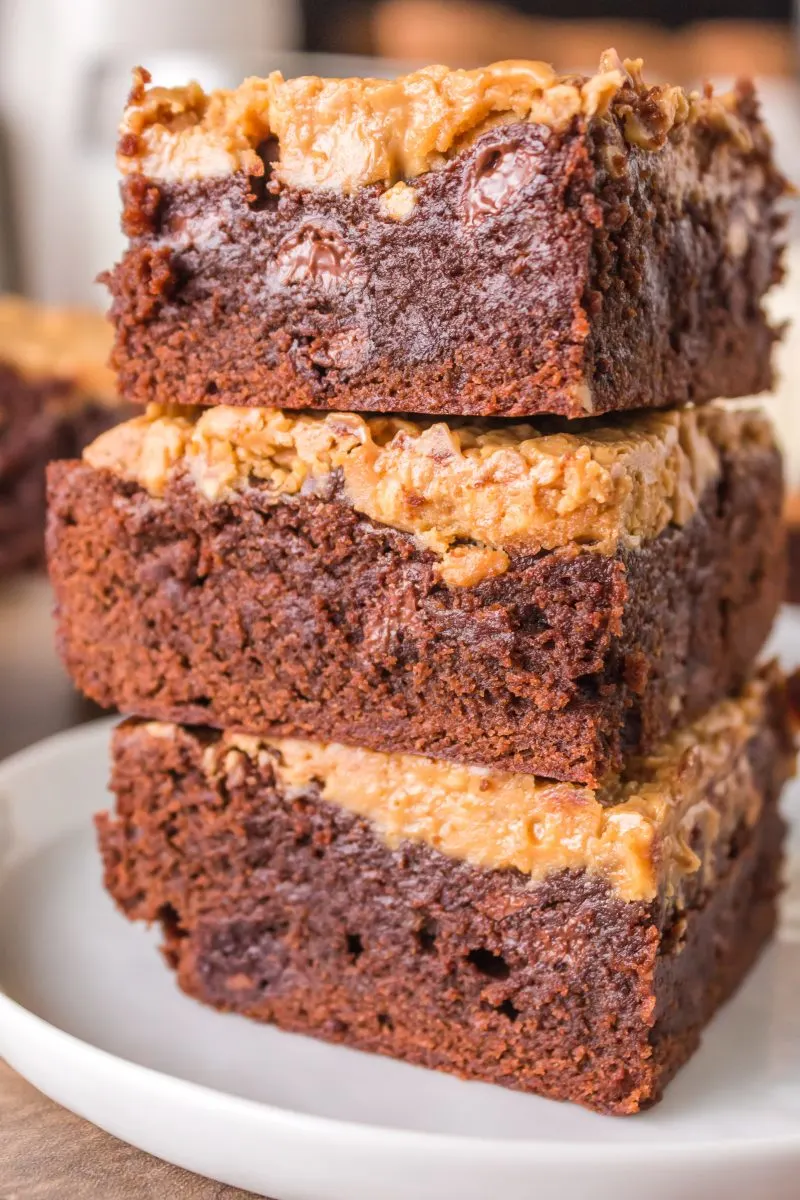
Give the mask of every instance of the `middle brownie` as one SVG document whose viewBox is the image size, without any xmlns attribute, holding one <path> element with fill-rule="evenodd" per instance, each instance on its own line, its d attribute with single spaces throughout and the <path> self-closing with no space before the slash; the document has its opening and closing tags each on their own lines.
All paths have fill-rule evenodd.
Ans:
<svg viewBox="0 0 800 1200">
<path fill-rule="evenodd" d="M 204 411 L 156 408 L 104 435 L 78 460 L 51 466 L 49 550 L 63 656 L 76 682 L 94 701 L 142 716 L 269 735 L 333 740 L 379 750 L 414 752 L 592 784 L 742 683 L 772 624 L 784 587 L 781 460 L 763 416 L 714 406 L 591 422 L 500 425 L 217 408 Z"/>
</svg>

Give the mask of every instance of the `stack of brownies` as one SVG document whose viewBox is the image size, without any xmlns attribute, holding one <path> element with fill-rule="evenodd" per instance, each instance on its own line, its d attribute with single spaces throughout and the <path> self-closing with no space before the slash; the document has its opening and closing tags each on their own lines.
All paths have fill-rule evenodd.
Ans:
<svg viewBox="0 0 800 1200">
<path fill-rule="evenodd" d="M 773 338 L 761 301 L 780 274 L 781 180 L 750 86 L 722 96 L 644 85 L 638 65 L 607 54 L 595 77 L 559 77 L 541 63 L 510 62 L 471 72 L 432 67 L 397 80 L 250 79 L 232 92 L 152 88 L 138 71 L 119 145 L 128 251 L 110 276 L 118 384 L 143 414 L 97 439 L 82 459 L 51 467 L 49 544 L 63 655 L 77 683 L 92 699 L 131 714 L 112 739 L 116 812 L 98 818 L 107 887 L 128 917 L 162 924 L 165 953 L 186 992 L 217 1007 L 397 1058 L 621 1114 L 649 1105 L 698 1044 L 702 1027 L 743 978 L 773 929 L 783 832 L 776 801 L 793 762 L 784 684 L 775 668 L 754 667 L 784 591 L 781 461 L 765 416 L 715 402 L 768 388 Z"/>
</svg>

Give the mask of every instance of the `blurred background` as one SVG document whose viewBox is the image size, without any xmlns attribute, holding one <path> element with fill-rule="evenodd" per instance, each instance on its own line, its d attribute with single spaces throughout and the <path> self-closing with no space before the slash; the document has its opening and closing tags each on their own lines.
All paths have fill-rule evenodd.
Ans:
<svg viewBox="0 0 800 1200">
<path fill-rule="evenodd" d="M 724 88 L 738 75 L 755 76 L 784 172 L 800 184 L 800 76 L 798 72 L 798 20 L 789 0 L 704 0 L 690 5 L 673 0 L 525 0 L 518 2 L 440 0 L 0 0 L 0 291 L 16 290 L 47 303 L 105 307 L 105 295 L 94 277 L 114 262 L 122 247 L 114 156 L 115 136 L 134 64 L 147 65 L 156 84 L 175 85 L 196 77 L 206 88 L 237 85 L 244 76 L 280 68 L 285 74 L 386 75 L 434 61 L 466 67 L 505 58 L 538 58 L 553 62 L 560 71 L 594 71 L 602 49 L 614 45 L 623 56 L 644 57 L 647 78 L 694 86 L 708 80 Z M 45 584 L 12 579 L 0 586 L 0 671 L 3 683 L 14 680 L 14 703 L 0 721 L 0 754 L 67 721 L 63 705 L 75 703 L 64 682 L 59 694 L 46 622 L 50 603 Z M 800 523 L 800 329 L 789 333 L 781 349 L 779 394 L 770 404 L 788 455 L 793 511 Z M 788 278 L 770 302 L 781 320 L 800 312 L 800 220 L 793 216 Z M 796 586 L 800 595 L 800 553 Z M 30 712 L 39 720 L 34 732 Z"/>
</svg>

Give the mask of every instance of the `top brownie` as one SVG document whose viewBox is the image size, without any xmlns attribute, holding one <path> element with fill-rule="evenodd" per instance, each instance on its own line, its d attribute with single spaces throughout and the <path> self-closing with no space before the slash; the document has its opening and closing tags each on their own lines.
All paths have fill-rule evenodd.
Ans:
<svg viewBox="0 0 800 1200">
<path fill-rule="evenodd" d="M 470 72 L 433 66 L 395 80 L 253 77 L 233 91 L 149 88 L 147 72 L 138 71 L 118 142 L 128 251 L 108 277 L 116 335 L 113 359 L 126 398 L 145 401 L 498 416 L 550 413 L 577 417 L 624 409 L 662 407 L 755 393 L 769 386 L 772 331 L 761 306 L 765 293 L 780 276 L 781 225 L 778 202 L 784 187 L 749 83 L 720 96 L 643 83 L 640 64 L 606 53 L 596 75 L 559 77 L 546 64 L 511 60 Z"/>
</svg>

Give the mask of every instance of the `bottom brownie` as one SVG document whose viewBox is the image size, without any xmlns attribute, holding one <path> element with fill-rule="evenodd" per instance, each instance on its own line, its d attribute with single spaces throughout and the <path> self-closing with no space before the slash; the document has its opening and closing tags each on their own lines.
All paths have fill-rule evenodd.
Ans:
<svg viewBox="0 0 800 1200">
<path fill-rule="evenodd" d="M 186 992 L 211 1005 L 346 1045 L 613 1113 L 632 1113 L 658 1100 L 664 1086 L 697 1047 L 703 1026 L 744 977 L 774 927 L 783 829 L 776 802 L 791 761 L 782 699 L 762 693 L 758 718 L 745 726 L 731 703 L 710 726 L 714 738 L 700 751 L 684 736 L 676 755 L 642 761 L 640 784 L 628 779 L 620 793 L 660 831 L 658 842 L 636 840 L 635 821 L 620 822 L 611 859 L 592 849 L 597 861 L 616 864 L 611 874 L 588 868 L 555 870 L 534 880 L 518 869 L 486 869 L 414 838 L 392 839 L 374 821 L 322 796 L 326 781 L 289 778 L 297 743 L 266 742 L 169 724 L 129 721 L 118 727 L 114 744 L 115 814 L 97 818 L 108 889 L 129 917 L 162 923 L 166 956 Z M 582 795 L 576 811 L 598 801 L 592 790 L 546 784 L 554 822 Z M 519 779 L 478 768 L 462 769 L 483 782 L 468 800 Z M 731 714 L 738 723 L 737 747 L 724 751 Z M 529 835 L 546 841 L 547 831 L 537 816 Z M 597 811 L 613 830 L 613 802 Z M 670 804 L 680 807 L 680 821 L 671 821 Z M 648 868 L 660 881 L 653 893 Z"/>
</svg>

